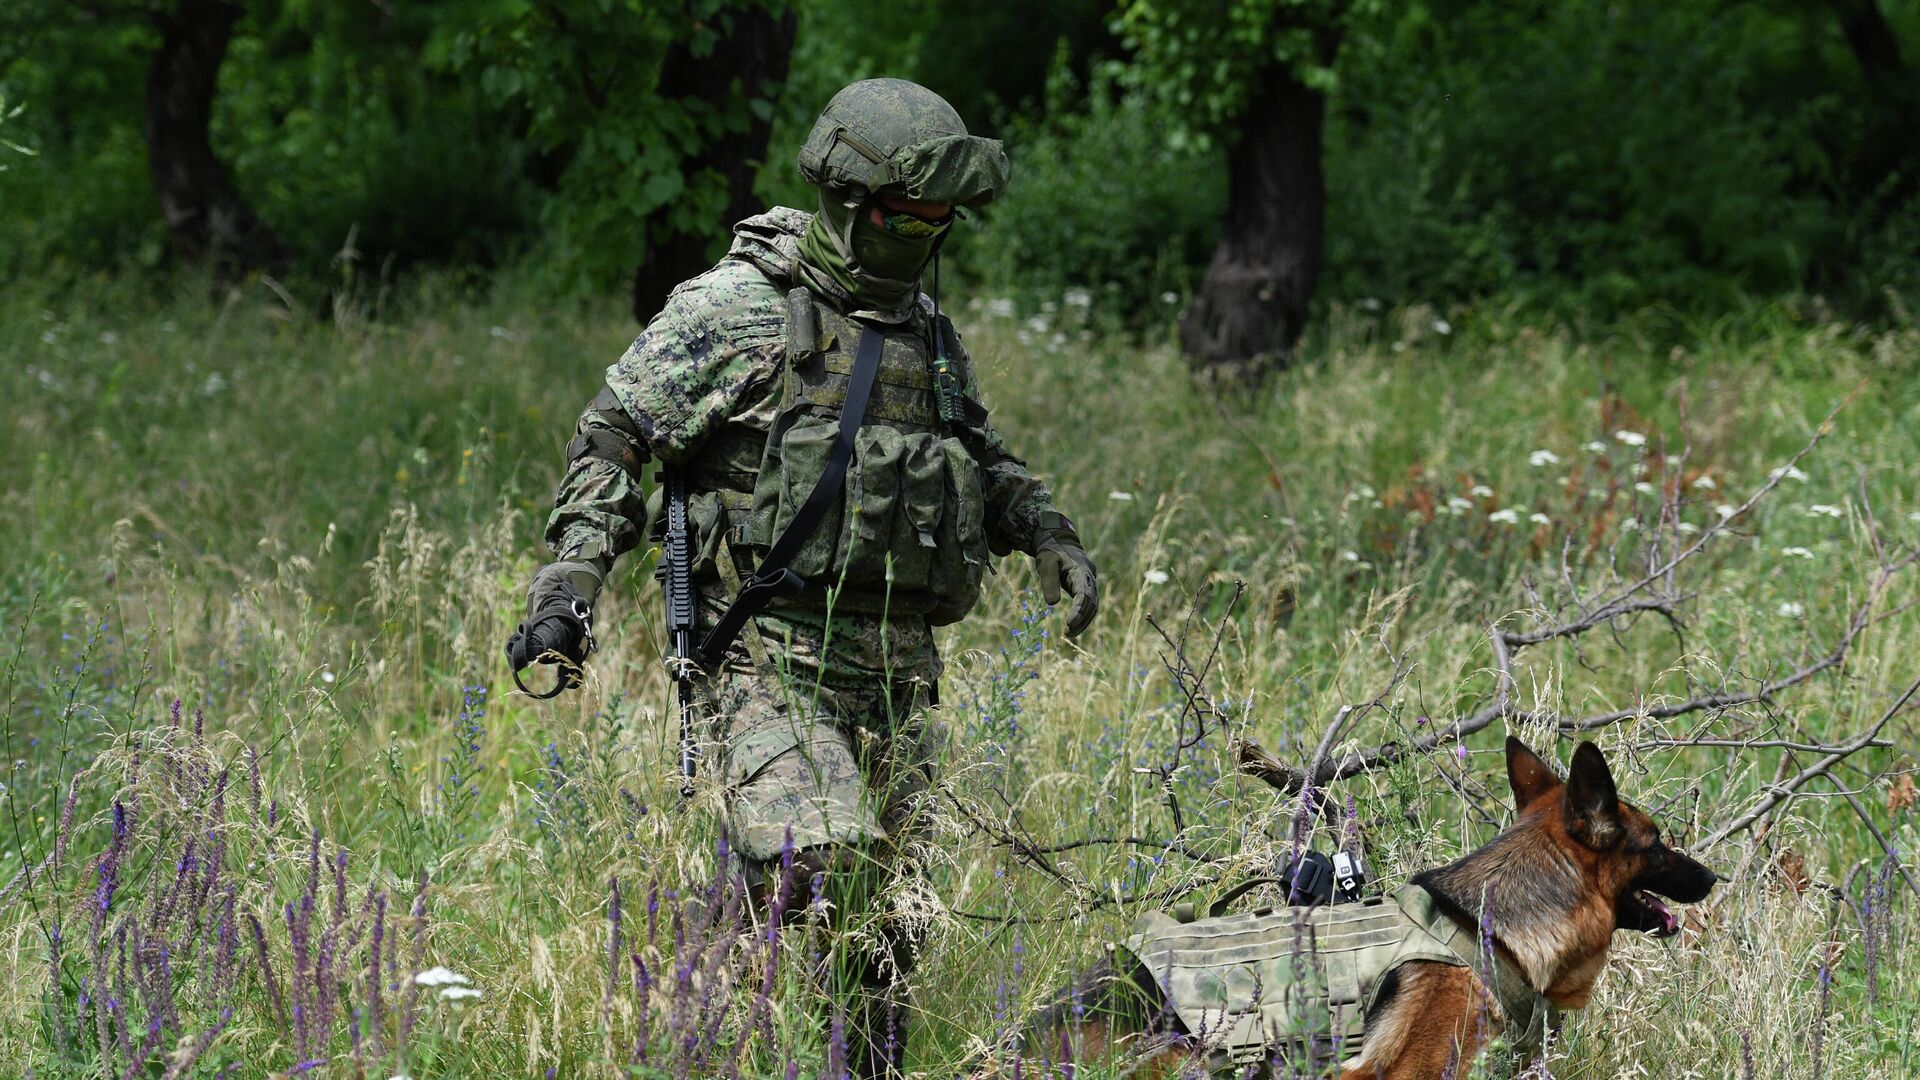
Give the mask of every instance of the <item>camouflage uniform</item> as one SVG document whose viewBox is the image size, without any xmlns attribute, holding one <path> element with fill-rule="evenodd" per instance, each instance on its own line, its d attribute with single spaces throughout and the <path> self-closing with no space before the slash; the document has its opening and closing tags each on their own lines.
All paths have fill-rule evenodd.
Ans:
<svg viewBox="0 0 1920 1080">
<path fill-rule="evenodd" d="M 807 714 L 777 734 L 765 720 L 733 715 L 720 706 L 711 740 L 722 749 L 721 769 L 728 778 L 733 843 L 750 860 L 770 862 L 780 856 L 785 831 L 765 825 L 784 818 L 793 825 L 796 848 L 872 840 L 880 831 L 867 807 L 875 798 L 861 777 L 853 747 L 856 728 L 886 738 L 897 719 L 875 714 L 871 699 L 883 687 L 887 701 L 915 691 L 929 697 L 942 668 L 927 615 L 836 610 L 829 621 L 823 598 L 779 606 L 755 619 L 766 653 L 786 675 L 787 687 L 738 691 L 739 685 L 766 681 L 744 643 L 734 643 L 726 672 L 715 673 L 705 697 L 717 704 L 742 691 L 770 707 Z M 783 207 L 740 223 L 727 259 L 674 291 L 664 309 L 606 374 L 607 383 L 639 430 L 641 451 L 676 465 L 694 465 L 715 443 L 760 448 L 778 410 L 779 375 L 786 357 L 788 298 L 778 279 L 787 276 L 810 215 Z M 613 461 L 585 456 L 575 459 L 560 489 L 547 531 L 547 543 L 561 559 L 605 563 L 638 545 L 648 513 L 638 477 Z M 966 442 L 978 448 L 987 542 L 998 553 L 1032 550 L 1043 515 L 1054 508 L 1049 490 L 1005 446 L 977 407 Z M 929 304 L 903 312 L 855 311 L 861 318 L 906 326 L 932 316 Z M 710 620 L 731 595 L 722 581 L 708 577 L 699 592 Z M 951 358 L 970 402 L 980 400 L 970 362 L 963 349 Z M 591 406 L 580 419 L 580 433 L 611 432 L 604 411 Z M 772 810 L 802 800 L 819 802 L 821 809 L 783 815 Z"/>
<path fill-rule="evenodd" d="M 582 415 L 545 539 L 561 561 L 543 568 L 529 591 L 529 626 L 586 609 L 617 556 L 640 545 L 648 520 L 662 520 L 641 489 L 640 465 L 655 457 L 685 475 L 702 621 L 711 626 L 821 469 L 818 437 L 811 476 L 797 462 L 799 441 L 837 424 L 856 338 L 882 334 L 881 362 L 842 499 L 790 567 L 813 584 L 751 620 L 722 665 L 699 679 L 708 721 L 706 767 L 725 783 L 729 834 L 750 881 L 763 889 L 791 843 L 802 881 L 825 881 L 837 917 L 859 910 L 906 866 L 916 798 L 928 788 L 941 734 L 925 715 L 942 669 L 932 627 L 960 619 L 975 602 L 989 556 L 1019 551 L 1038 556 L 1051 603 L 1064 583 L 1075 600 L 1069 635 L 1091 619 L 1097 588 L 1092 565 L 1048 491 L 992 430 L 964 346 L 917 283 L 948 222 L 882 219 L 882 190 L 930 205 L 980 205 L 1006 182 L 999 144 L 969 136 L 950 107 L 923 88 L 892 79 L 849 86 L 829 107 L 800 155 L 802 173 L 823 191 L 818 215 L 781 207 L 740 223 L 726 259 L 673 291 L 663 309 L 606 374 L 606 387 Z M 856 996 L 849 1036 L 855 1075 L 887 1075 L 899 1066 L 897 1018 L 891 998 L 918 949 L 912 934 L 888 927 L 859 937 L 881 945 L 829 989 Z M 508 643 L 516 667 L 531 658 Z"/>
</svg>

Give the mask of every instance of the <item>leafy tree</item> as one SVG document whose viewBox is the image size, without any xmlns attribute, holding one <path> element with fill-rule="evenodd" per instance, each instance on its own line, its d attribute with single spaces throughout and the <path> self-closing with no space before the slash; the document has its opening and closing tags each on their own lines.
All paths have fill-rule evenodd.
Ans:
<svg viewBox="0 0 1920 1080">
<path fill-rule="evenodd" d="M 1229 192 L 1223 233 L 1179 332 L 1183 349 L 1200 364 L 1253 375 L 1288 360 L 1303 327 L 1322 265 L 1326 193 L 1322 164 L 1326 94 L 1334 81 L 1334 62 L 1351 27 L 1380 8 L 1379 0 L 1122 0 L 1115 27 L 1133 52 L 1126 77 L 1164 102 L 1171 119 L 1168 137 L 1172 145 L 1219 139 L 1227 151 Z"/>
<path fill-rule="evenodd" d="M 635 281 L 635 316 L 649 318 L 669 284 L 703 269 L 724 239 L 713 224 L 750 211 L 753 168 L 761 154 L 792 44 L 794 17 L 783 0 L 688 0 L 664 4 L 651 0 L 467 0 L 453 5 L 428 53 L 430 62 L 475 80 L 488 103 L 521 124 L 551 192 L 540 213 L 567 284 L 580 292 L 608 286 L 643 266 Z"/>
<path fill-rule="evenodd" d="M 113 70 L 117 61 L 136 56 L 145 68 L 141 126 L 152 184 L 174 245 L 183 255 L 249 266 L 276 266 L 284 262 L 288 251 L 277 235 L 236 192 L 224 162 L 213 150 L 211 133 L 215 94 L 222 64 L 244 10 L 232 0 L 172 0 L 166 3 L 125 0 L 79 5 L 53 0 L 18 0 L 0 20 L 0 31 L 16 42 L 13 53 L 0 57 L 0 70 L 11 71 L 20 63 L 49 63 L 38 51 L 50 46 L 110 53 L 110 57 L 67 54 L 53 61 L 83 68 L 64 73 L 87 82 L 85 68 L 97 63 L 100 74 Z M 132 86 L 114 86 L 113 96 L 133 100 Z"/>
</svg>

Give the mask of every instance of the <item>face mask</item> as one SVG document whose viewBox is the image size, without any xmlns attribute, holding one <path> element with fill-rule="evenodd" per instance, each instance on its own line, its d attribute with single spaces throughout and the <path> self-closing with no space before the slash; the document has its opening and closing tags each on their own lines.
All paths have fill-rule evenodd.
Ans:
<svg viewBox="0 0 1920 1080">
<path fill-rule="evenodd" d="M 873 224 L 870 201 L 852 208 L 823 194 L 821 210 L 800 242 L 801 257 L 861 303 L 877 309 L 895 308 L 910 295 L 952 221 L 930 222 L 905 214 L 883 212 L 882 224 Z"/>
</svg>

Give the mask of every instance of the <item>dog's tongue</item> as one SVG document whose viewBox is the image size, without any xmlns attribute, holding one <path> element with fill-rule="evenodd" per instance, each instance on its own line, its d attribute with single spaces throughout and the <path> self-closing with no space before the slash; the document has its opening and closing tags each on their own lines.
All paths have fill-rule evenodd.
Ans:
<svg viewBox="0 0 1920 1080">
<path fill-rule="evenodd" d="M 1662 928 L 1655 933 L 1661 936 L 1671 936 L 1679 932 L 1679 922 L 1677 918 L 1665 904 L 1658 898 L 1649 893 L 1643 893 L 1646 903 L 1662 920 Z"/>
</svg>

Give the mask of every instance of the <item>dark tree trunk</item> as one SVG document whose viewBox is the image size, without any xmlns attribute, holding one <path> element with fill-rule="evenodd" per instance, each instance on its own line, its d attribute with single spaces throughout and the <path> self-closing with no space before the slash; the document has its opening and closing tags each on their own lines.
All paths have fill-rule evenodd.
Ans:
<svg viewBox="0 0 1920 1080">
<path fill-rule="evenodd" d="M 1229 161 L 1229 198 L 1223 234 L 1192 305 L 1180 324 L 1180 345 L 1193 362 L 1211 371 L 1236 378 L 1255 378 L 1290 361 L 1292 350 L 1302 332 L 1322 264 L 1326 192 L 1322 164 L 1325 100 L 1323 94 L 1304 85 L 1287 64 L 1271 65 L 1244 116 Z"/>
<path fill-rule="evenodd" d="M 663 97 L 710 103 L 771 92 L 786 79 L 798 19 L 791 4 L 778 15 L 755 2 L 732 13 L 732 26 L 706 57 L 695 57 L 684 44 L 677 45 L 664 61 L 658 90 Z M 746 131 L 724 135 L 685 162 L 685 174 L 691 179 L 710 169 L 724 179 L 728 195 L 723 220 L 728 227 L 762 209 L 752 193 L 756 169 L 766 152 L 772 122 L 751 115 Z M 633 312 L 642 324 L 658 312 L 673 286 L 709 268 L 715 233 L 704 230 L 653 237 L 634 278 Z"/>
<path fill-rule="evenodd" d="M 1867 76 L 1875 80 L 1902 73 L 1904 68 L 1897 38 L 1874 0 L 1830 0 L 1848 45 Z"/>
<path fill-rule="evenodd" d="M 166 223 L 178 249 L 191 258 L 210 257 L 229 265 L 272 268 L 285 262 L 287 251 L 278 237 L 237 196 L 210 143 L 210 122 L 218 75 L 240 8 L 227 0 L 180 0 L 174 15 L 162 17 L 163 39 L 147 76 L 145 131 L 150 169 Z"/>
</svg>

